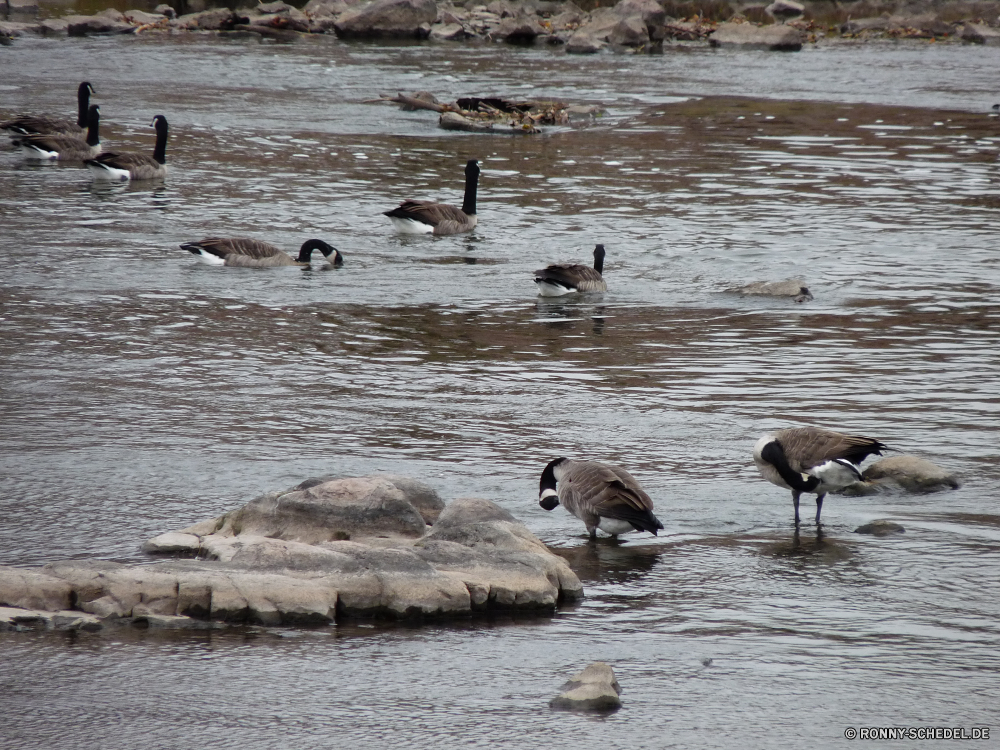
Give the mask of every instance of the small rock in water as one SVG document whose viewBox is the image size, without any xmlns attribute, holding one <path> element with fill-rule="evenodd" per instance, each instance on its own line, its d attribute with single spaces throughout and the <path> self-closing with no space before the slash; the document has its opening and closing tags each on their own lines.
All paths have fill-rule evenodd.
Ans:
<svg viewBox="0 0 1000 750">
<path fill-rule="evenodd" d="M 563 687 L 563 692 L 549 702 L 550 708 L 589 711 L 611 711 L 621 707 L 620 694 L 621 690 L 611 666 L 603 662 L 595 662 L 569 680 Z"/>
<path fill-rule="evenodd" d="M 877 536 L 887 536 L 893 534 L 905 533 L 904 527 L 897 523 L 887 520 L 877 520 L 856 528 L 854 533 L 867 534 Z"/>
<path fill-rule="evenodd" d="M 751 283 L 737 289 L 740 294 L 747 295 L 782 297 L 791 297 L 796 302 L 802 302 L 812 300 L 813 296 L 802 279 L 789 279 L 781 281 L 766 282 L 760 281 Z"/>
</svg>

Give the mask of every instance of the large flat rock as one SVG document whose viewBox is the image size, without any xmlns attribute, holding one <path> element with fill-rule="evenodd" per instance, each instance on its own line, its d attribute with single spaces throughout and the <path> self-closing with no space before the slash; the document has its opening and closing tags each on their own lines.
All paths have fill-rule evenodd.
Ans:
<svg viewBox="0 0 1000 750">
<path fill-rule="evenodd" d="M 173 556 L 150 564 L 124 564 L 94 560 L 54 562 L 39 569 L 0 567 L 0 605 L 28 612 L 75 612 L 89 628 L 93 623 L 132 621 L 145 627 L 192 627 L 211 622 L 276 626 L 329 624 L 343 618 L 362 617 L 413 619 L 463 616 L 496 611 L 551 612 L 561 603 L 582 597 L 582 584 L 563 559 L 555 555 L 518 520 L 491 501 L 473 498 L 454 500 L 436 515 L 439 498 L 424 484 L 399 476 L 308 480 L 287 491 L 266 494 L 229 513 L 150 540 L 143 549 L 151 554 Z M 7 616 L 8 629 L 25 629 L 30 625 L 52 629 L 52 615 Z M 423 516 L 411 499 L 425 507 Z M 424 517 L 435 518 L 431 527 Z"/>
</svg>

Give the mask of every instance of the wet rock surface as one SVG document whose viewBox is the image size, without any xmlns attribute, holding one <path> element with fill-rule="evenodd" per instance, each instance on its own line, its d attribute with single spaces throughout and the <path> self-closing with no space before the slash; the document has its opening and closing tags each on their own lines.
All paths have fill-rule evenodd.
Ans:
<svg viewBox="0 0 1000 750">
<path fill-rule="evenodd" d="M 789 51 L 826 40 L 915 39 L 953 40 L 968 44 L 1000 44 L 1000 2 L 986 0 L 962 9 L 937 12 L 903 4 L 883 3 L 884 13 L 872 15 L 873 6 L 850 2 L 832 13 L 828 4 L 778 0 L 769 5 L 713 6 L 708 14 L 691 5 L 689 17 L 672 17 L 657 0 L 621 0 L 616 4 L 586 12 L 572 2 L 550 2 L 546 0 L 496 0 L 487 4 L 456 4 L 426 0 L 311 0 L 300 10 L 282 0 L 239 8 L 206 8 L 202 2 L 185 6 L 194 11 L 176 18 L 176 10 L 165 3 L 154 12 L 109 10 L 92 16 L 68 16 L 39 23 L 24 23 L 38 11 L 32 0 L 10 0 L 13 19 L 3 22 L 0 33 L 10 39 L 26 34 L 61 34 L 64 27 L 71 36 L 118 33 L 255 32 L 257 37 L 289 42 L 301 34 L 334 34 L 346 38 L 430 39 L 450 42 L 473 39 L 521 44 L 553 43 L 569 53 L 587 54 L 602 51 L 660 50 L 660 43 L 706 43 L 714 46 Z"/>
<path fill-rule="evenodd" d="M 70 627 L 100 628 L 106 623 L 128 621 L 143 627 L 202 627 L 206 621 L 274 626 L 331 624 L 341 618 L 368 617 L 395 619 L 460 616 L 497 611 L 552 612 L 559 603 L 582 597 L 582 584 L 563 559 L 554 555 L 514 517 L 490 501 L 467 497 L 445 505 L 428 485 L 408 477 L 375 477 L 309 479 L 285 492 L 268 493 L 223 516 L 153 538 L 142 547 L 147 553 L 197 559 L 172 559 L 148 565 L 129 565 L 93 560 L 53 563 L 36 570 L 0 566 L 0 607 L 17 608 L 14 614 L 0 612 L 0 627 L 11 629 L 59 629 L 53 613 L 72 612 L 84 619 Z"/>
<path fill-rule="evenodd" d="M 905 533 L 905 528 L 901 525 L 895 522 L 883 519 L 874 521 L 863 525 L 855 529 L 855 533 L 879 536 L 887 536 L 897 534 Z"/>
<path fill-rule="evenodd" d="M 612 711 L 621 707 L 620 693 L 621 689 L 611 666 L 603 662 L 594 662 L 564 684 L 560 695 L 550 701 L 549 707 L 564 710 L 591 711 Z"/>
</svg>

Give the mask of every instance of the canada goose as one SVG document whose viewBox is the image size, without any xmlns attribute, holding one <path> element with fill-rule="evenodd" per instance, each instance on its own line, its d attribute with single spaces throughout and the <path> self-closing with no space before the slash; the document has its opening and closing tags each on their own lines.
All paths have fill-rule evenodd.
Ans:
<svg viewBox="0 0 1000 750">
<path fill-rule="evenodd" d="M 561 503 L 575 516 L 584 522 L 591 538 L 595 538 L 598 528 L 614 536 L 635 531 L 649 531 L 655 534 L 664 527 L 652 512 L 653 502 L 634 477 L 621 467 L 590 461 L 578 461 L 561 457 L 553 460 L 545 468 L 540 478 L 539 505 L 546 510 L 551 510 Z"/>
<path fill-rule="evenodd" d="M 97 94 L 89 82 L 84 82 L 79 85 L 78 92 L 78 118 L 75 122 L 64 118 L 58 118 L 45 115 L 23 115 L 7 121 L 0 123 L 0 130 L 9 130 L 12 136 L 36 134 L 51 135 L 55 134 L 72 135 L 82 135 L 87 129 L 88 123 L 89 101 L 91 94 Z"/>
<path fill-rule="evenodd" d="M 539 296 L 559 296 L 572 293 L 601 292 L 607 291 L 607 286 L 602 276 L 605 251 L 603 244 L 597 244 L 594 251 L 594 268 L 579 264 L 554 264 L 536 271 L 534 280 L 538 287 Z"/>
<path fill-rule="evenodd" d="M 107 152 L 93 159 L 88 159 L 84 162 L 96 179 L 117 181 L 157 179 L 165 176 L 167 172 L 165 161 L 165 151 L 168 132 L 168 124 L 164 115 L 156 115 L 151 124 L 156 130 L 156 142 L 152 157 L 144 154 Z"/>
<path fill-rule="evenodd" d="M 88 112 L 88 125 L 86 136 L 59 134 L 33 134 L 21 136 L 13 141 L 27 158 L 45 160 L 74 161 L 84 160 L 99 154 L 101 150 L 99 135 L 99 105 L 90 105 Z"/>
<path fill-rule="evenodd" d="M 847 435 L 815 427 L 804 427 L 781 430 L 763 436 L 756 443 L 753 451 L 754 461 L 762 477 L 780 487 L 791 489 L 795 512 L 795 525 L 799 525 L 799 499 L 802 492 L 816 493 L 816 522 L 819 526 L 823 500 L 827 492 L 842 489 L 862 479 L 858 466 L 868 455 L 879 455 L 888 447 L 874 438 Z"/>
<path fill-rule="evenodd" d="M 341 266 L 344 258 L 337 249 L 318 239 L 307 240 L 301 247 L 297 258 L 293 258 L 273 245 L 259 240 L 244 238 L 225 239 L 211 238 L 197 242 L 185 243 L 179 246 L 198 256 L 202 262 L 212 265 L 223 265 L 233 267 L 257 268 L 291 266 L 309 266 L 313 250 L 320 250 L 333 266 Z M 333 260 L 329 259 L 332 252 Z"/>
<path fill-rule="evenodd" d="M 447 235 L 471 231 L 477 224 L 476 205 L 478 181 L 480 170 L 477 160 L 468 160 L 465 170 L 466 178 L 464 200 L 461 210 L 451 205 L 424 201 L 406 200 L 399 207 L 382 213 L 390 218 L 397 231 L 404 233 Z"/>
</svg>

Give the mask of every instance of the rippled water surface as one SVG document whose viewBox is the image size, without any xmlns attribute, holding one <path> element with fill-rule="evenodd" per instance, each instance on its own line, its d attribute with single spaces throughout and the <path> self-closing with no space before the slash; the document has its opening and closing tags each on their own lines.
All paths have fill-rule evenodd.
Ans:
<svg viewBox="0 0 1000 750">
<path fill-rule="evenodd" d="M 13 150 L 0 149 L 0 564 L 35 565 L 70 557 L 141 561 L 140 542 L 314 475 L 392 471 L 427 479 L 447 498 L 475 495 L 498 501 L 566 557 L 585 582 L 587 599 L 549 618 L 404 628 L 346 625 L 322 630 L 176 635 L 0 635 L 0 746 L 44 748 L 311 747 L 841 747 L 846 726 L 990 726 L 999 734 L 1000 584 L 998 421 L 1000 402 L 999 120 L 985 114 L 993 102 L 1000 49 L 921 45 L 833 47 L 786 55 L 679 48 L 658 56 L 568 58 L 558 52 L 486 46 L 375 46 L 322 39 L 284 46 L 199 37 L 191 39 L 21 40 L 0 52 L 0 115 L 26 109 L 72 114 L 75 84 L 86 77 L 98 89 L 104 140 L 113 148 L 152 149 L 151 116 L 164 112 L 172 125 L 167 182 L 95 189 L 78 166 L 27 166 Z M 964 488 L 943 494 L 828 499 L 822 537 L 810 521 L 795 536 L 788 493 L 759 479 L 749 452 L 763 430 L 809 423 L 868 434 L 964 474 Z M 589 544 L 575 518 L 537 507 L 537 475 L 554 455 L 599 458 L 628 465 L 653 495 L 665 533 Z M 432 115 L 367 102 L 384 92 L 545 96 L 606 106 L 606 117 L 536 138 L 440 132 Z M 249 270 L 201 266 L 177 244 L 214 235 L 260 237 L 293 251 L 308 237 L 325 237 L 347 256 L 344 268 Z M 460 201 L 465 159 L 481 159 L 480 225 L 473 234 L 442 238 L 395 236 L 380 213 L 407 197 Z M 624 709 L 601 719 L 551 713 L 546 705 L 565 677 L 598 658 L 613 663 L 623 689 Z M 606 244 L 608 294 L 552 301 L 537 299 L 530 272 L 551 261 L 588 260 L 595 242 Z M 802 276 L 816 297 L 804 304 L 734 294 L 746 282 Z M 904 536 L 865 538 L 852 529 L 877 517 L 903 523 Z"/>
</svg>

